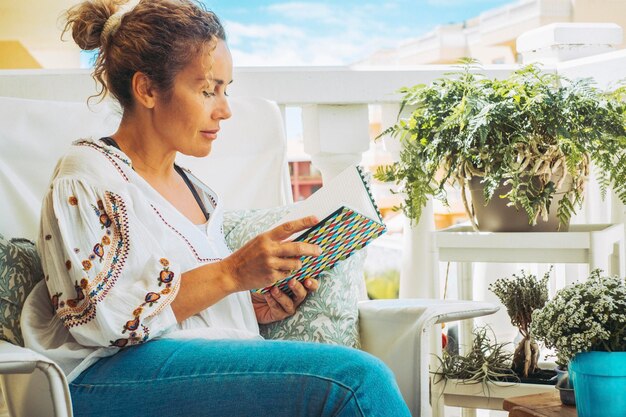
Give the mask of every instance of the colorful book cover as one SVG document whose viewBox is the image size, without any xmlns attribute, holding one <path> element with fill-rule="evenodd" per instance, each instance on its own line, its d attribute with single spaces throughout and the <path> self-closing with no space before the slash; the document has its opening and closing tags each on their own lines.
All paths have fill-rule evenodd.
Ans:
<svg viewBox="0 0 626 417">
<path fill-rule="evenodd" d="M 318 245 L 322 248 L 322 254 L 317 257 L 302 257 L 303 267 L 271 286 L 252 291 L 258 293 L 265 293 L 277 285 L 284 293 L 291 294 L 288 284 L 289 280 L 296 279 L 301 282 L 307 278 L 317 278 L 322 272 L 331 268 L 338 262 L 348 258 L 355 252 L 363 248 L 384 233 L 386 229 L 368 186 L 359 167 L 351 167 L 352 172 L 345 172 L 339 176 L 337 180 L 342 182 L 354 192 L 358 193 L 362 192 L 366 194 L 369 206 L 367 210 L 376 217 L 372 219 L 347 205 L 343 205 L 328 215 L 316 225 L 295 238 L 294 241 L 301 241 Z M 362 190 L 355 190 L 355 185 Z"/>
</svg>

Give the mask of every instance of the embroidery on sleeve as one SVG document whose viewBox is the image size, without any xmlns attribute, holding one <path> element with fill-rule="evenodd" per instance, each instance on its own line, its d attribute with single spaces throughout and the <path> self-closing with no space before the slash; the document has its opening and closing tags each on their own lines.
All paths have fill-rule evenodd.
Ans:
<svg viewBox="0 0 626 417">
<path fill-rule="evenodd" d="M 130 167 L 131 165 L 129 161 L 112 152 L 108 149 L 99 146 L 89 141 L 81 141 L 74 143 L 78 146 L 86 146 L 98 151 L 109 160 L 110 163 L 115 167 L 118 172 L 127 183 L 129 180 L 119 164 L 117 163 L 116 159 L 121 161 Z"/>
<path fill-rule="evenodd" d="M 110 341 L 110 346 L 122 348 L 128 345 L 135 345 L 143 343 L 149 339 L 149 334 L 150 332 L 148 328 L 141 323 L 142 332 L 131 331 L 129 338 L 121 338 L 114 341 Z"/>
<path fill-rule="evenodd" d="M 83 300 L 85 299 L 84 291 L 87 287 L 88 282 L 84 277 L 81 281 L 80 285 L 76 281 L 74 286 L 76 294 L 76 298 L 67 300 L 66 303 L 69 307 L 74 308 Z"/>
<path fill-rule="evenodd" d="M 165 287 L 159 292 L 148 292 L 145 297 L 144 302 L 137 307 L 133 312 L 133 318 L 125 323 L 122 330 L 123 335 L 129 331 L 129 338 L 121 338 L 114 341 L 110 341 L 111 346 L 120 348 L 143 343 L 149 339 L 149 328 L 141 323 L 142 318 L 141 316 L 144 312 L 146 306 L 151 308 L 154 304 L 159 303 L 159 305 L 148 317 L 156 315 L 170 303 L 163 302 L 162 296 L 165 296 L 165 301 L 173 297 L 172 281 L 175 275 L 169 268 L 169 261 L 165 258 L 161 258 L 159 262 L 163 268 L 157 278 L 159 287 L 165 283 Z M 180 281 L 175 284 L 178 286 Z M 137 330 L 141 327 L 141 331 Z"/>
<path fill-rule="evenodd" d="M 159 261 L 163 267 L 162 271 L 160 273 L 158 280 L 158 285 L 160 286 L 165 283 L 167 288 L 169 288 L 174 277 L 174 273 L 171 271 L 169 271 L 169 262 L 167 259 L 163 258 Z"/>
<path fill-rule="evenodd" d="M 59 299 L 62 294 L 61 292 L 56 292 L 51 298 L 52 304 L 55 311 L 58 310 L 59 306 Z M 46 277 L 46 281 L 48 278 L 49 277 Z"/>
<path fill-rule="evenodd" d="M 120 196 L 106 191 L 104 201 L 99 200 L 94 208 L 95 213 L 104 231 L 104 236 L 93 247 L 87 259 L 82 260 L 82 270 L 87 276 L 83 277 L 79 283 L 75 281 L 76 298 L 67 299 L 63 301 L 57 299 L 58 315 L 67 328 L 87 323 L 95 317 L 96 311 L 96 304 L 104 299 L 119 277 L 126 262 L 130 245 L 128 220 L 125 203 Z M 90 282 L 89 275 L 97 270 L 92 263 L 96 260 L 103 266 Z M 72 267 L 69 259 L 66 263 L 68 270 Z"/>
</svg>

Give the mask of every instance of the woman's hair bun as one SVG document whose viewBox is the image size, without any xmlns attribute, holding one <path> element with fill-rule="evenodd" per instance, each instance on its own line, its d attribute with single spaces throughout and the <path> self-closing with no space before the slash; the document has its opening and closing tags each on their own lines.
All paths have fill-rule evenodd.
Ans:
<svg viewBox="0 0 626 417">
<path fill-rule="evenodd" d="M 71 31 L 72 36 L 77 45 L 83 50 L 93 50 L 98 48 L 102 45 L 101 40 L 101 35 L 105 24 L 108 18 L 117 11 L 119 1 L 111 0 L 88 0 L 71 7 L 66 13 L 66 24 L 64 32 Z"/>
</svg>

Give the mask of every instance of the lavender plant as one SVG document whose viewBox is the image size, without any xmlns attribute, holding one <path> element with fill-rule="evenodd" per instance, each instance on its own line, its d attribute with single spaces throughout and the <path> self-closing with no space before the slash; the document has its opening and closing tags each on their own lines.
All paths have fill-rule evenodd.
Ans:
<svg viewBox="0 0 626 417">
<path fill-rule="evenodd" d="M 580 282 L 566 287 L 558 291 L 552 300 L 548 301 L 542 309 L 533 312 L 532 317 L 531 334 L 536 338 L 543 341 L 547 347 L 555 349 L 558 364 L 567 364 L 577 353 L 592 351 L 626 351 L 626 286 L 623 280 L 615 276 L 601 276 L 601 270 L 594 270 L 586 281 Z"/>
</svg>

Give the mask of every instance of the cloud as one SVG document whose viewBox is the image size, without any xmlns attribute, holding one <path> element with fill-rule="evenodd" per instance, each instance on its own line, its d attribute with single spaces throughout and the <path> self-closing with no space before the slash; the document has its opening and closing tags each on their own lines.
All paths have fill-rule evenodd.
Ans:
<svg viewBox="0 0 626 417">
<path fill-rule="evenodd" d="M 297 20 L 303 20 L 301 19 L 332 22 L 336 21 L 335 13 L 331 7 L 325 4 L 301 2 L 290 2 L 286 3 L 278 3 L 266 7 L 267 11 L 280 17 Z"/>
<path fill-rule="evenodd" d="M 313 65 L 342 65 L 346 55 L 352 55 L 354 51 L 351 45 L 339 45 L 334 39 L 330 43 L 328 38 L 320 38 L 278 37 L 267 43 L 264 39 L 249 40 L 244 48 L 236 46 L 231 48 L 235 64 L 241 66 L 265 66 L 269 65 L 286 66 Z"/>
<path fill-rule="evenodd" d="M 336 2 L 331 5 L 321 3 L 299 2 L 292 2 L 276 3 L 264 8 L 272 17 L 300 22 L 304 24 L 320 24 L 339 27 L 344 27 L 360 23 L 364 25 L 368 23 L 375 22 L 381 11 L 390 11 L 399 8 L 400 4 L 395 1 L 389 1 L 382 4 L 363 2 L 356 5 L 345 2 Z"/>
<path fill-rule="evenodd" d="M 239 66 L 265 66 L 272 65 L 285 66 L 318 65 L 330 66 L 335 65 L 346 65 L 358 60 L 389 44 L 389 39 L 381 37 L 375 37 L 354 34 L 343 37 L 335 36 L 315 37 L 285 37 L 275 38 L 270 42 L 260 39 L 254 41 L 250 40 L 247 45 L 231 46 L 231 50 L 235 64 Z"/>
<path fill-rule="evenodd" d="M 359 60 L 380 48 L 394 46 L 410 35 L 406 29 L 396 28 L 391 31 L 379 18 L 381 9 L 391 10 L 399 6 L 394 1 L 381 6 L 371 3 L 349 4 L 336 2 L 332 7 L 326 4 L 298 2 L 276 3 L 259 9 L 258 13 L 263 13 L 267 23 L 250 25 L 231 20 L 224 22 L 235 64 L 240 66 L 293 65 L 345 65 Z"/>
<path fill-rule="evenodd" d="M 224 24 L 230 46 L 242 44 L 240 43 L 255 40 L 263 39 L 268 40 L 285 37 L 290 37 L 301 38 L 305 36 L 305 32 L 300 28 L 291 25 L 281 24 L 266 24 L 262 25 L 258 24 L 244 24 L 234 21 L 225 21 Z"/>
</svg>

